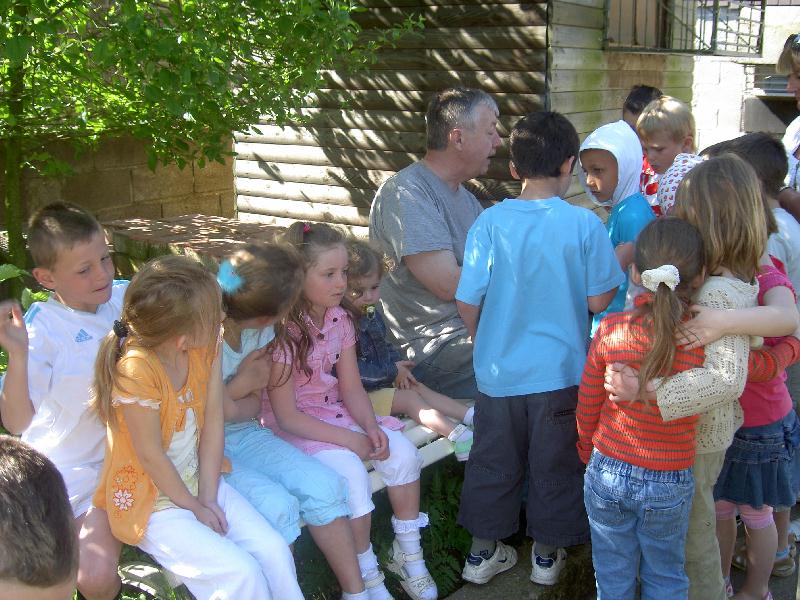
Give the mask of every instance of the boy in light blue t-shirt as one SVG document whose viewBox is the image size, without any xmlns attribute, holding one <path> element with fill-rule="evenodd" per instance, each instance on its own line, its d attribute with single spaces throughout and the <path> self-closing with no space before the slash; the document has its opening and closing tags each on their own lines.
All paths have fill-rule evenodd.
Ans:
<svg viewBox="0 0 800 600">
<path fill-rule="evenodd" d="M 487 209 L 477 219 L 468 234 L 461 277 L 456 295 L 459 311 L 474 342 L 474 366 L 479 393 L 474 416 L 475 435 L 462 492 L 459 523 L 473 534 L 473 544 L 461 576 L 479 585 L 516 564 L 516 551 L 498 541 L 517 532 L 519 503 L 526 473 L 531 477 L 527 503 L 527 533 L 536 540 L 532 556 L 532 581 L 552 586 L 566 561 L 563 547 L 583 543 L 589 540 L 589 529 L 583 501 L 583 466 L 577 455 L 575 412 L 578 388 L 587 351 L 588 313 L 603 311 L 625 279 L 603 224 L 592 212 L 564 201 L 579 148 L 577 132 L 565 117 L 553 112 L 538 112 L 519 120 L 511 135 L 511 174 L 523 181 L 520 196 Z"/>
</svg>

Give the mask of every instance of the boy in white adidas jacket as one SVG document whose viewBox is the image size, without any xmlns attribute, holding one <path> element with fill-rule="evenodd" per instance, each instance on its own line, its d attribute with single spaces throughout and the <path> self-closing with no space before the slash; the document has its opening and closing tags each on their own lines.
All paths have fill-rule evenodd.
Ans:
<svg viewBox="0 0 800 600">
<path fill-rule="evenodd" d="M 121 545 L 112 537 L 106 513 L 90 505 L 104 459 L 105 428 L 88 408 L 96 355 L 100 343 L 119 317 L 127 282 L 113 281 L 114 269 L 102 227 L 91 214 L 73 204 L 58 203 L 45 206 L 31 218 L 27 243 L 35 264 L 33 275 L 42 286 L 52 292 L 48 301 L 33 303 L 23 320 L 19 305 L 12 301 L 0 303 L 0 345 L 8 352 L 9 362 L 0 393 L 0 416 L 6 428 L 49 458 L 63 476 L 79 534 L 78 590 L 89 600 L 111 600 L 119 593 L 120 581 L 116 570 Z"/>
</svg>

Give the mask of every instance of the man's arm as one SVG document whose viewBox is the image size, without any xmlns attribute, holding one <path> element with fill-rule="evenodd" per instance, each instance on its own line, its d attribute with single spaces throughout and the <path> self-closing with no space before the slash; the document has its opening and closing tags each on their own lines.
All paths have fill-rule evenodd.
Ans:
<svg viewBox="0 0 800 600">
<path fill-rule="evenodd" d="M 437 250 L 408 255 L 403 257 L 404 262 L 413 275 L 425 288 L 442 301 L 453 301 L 461 273 L 461 269 L 458 265 L 454 253 L 448 250 Z"/>
<path fill-rule="evenodd" d="M 614 287 L 614 288 L 602 294 L 587 297 L 588 308 L 593 313 L 600 313 L 606 309 L 614 298 L 616 294 L 618 287 Z"/>
<path fill-rule="evenodd" d="M 800 193 L 789 187 L 784 187 L 778 194 L 777 198 L 780 205 L 783 208 L 793 216 L 796 220 L 800 221 Z"/>
</svg>

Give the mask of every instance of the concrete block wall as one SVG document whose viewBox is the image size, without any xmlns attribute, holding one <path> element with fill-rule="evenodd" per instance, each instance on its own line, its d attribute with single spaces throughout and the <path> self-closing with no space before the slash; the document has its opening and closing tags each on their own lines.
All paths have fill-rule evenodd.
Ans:
<svg viewBox="0 0 800 600">
<path fill-rule="evenodd" d="M 718 142 L 736 137 L 742 134 L 742 108 L 747 87 L 747 70 L 745 65 L 729 57 L 711 56 L 699 56 L 694 58 L 694 74 L 692 94 L 692 109 L 696 124 L 697 132 L 696 145 L 699 150 Z"/>
<path fill-rule="evenodd" d="M 155 171 L 148 169 L 144 143 L 131 138 L 118 138 L 102 142 L 97 150 L 77 157 L 65 146 L 56 146 L 51 149 L 52 153 L 70 164 L 75 169 L 72 176 L 61 178 L 44 178 L 32 172 L 25 173 L 22 191 L 29 213 L 48 203 L 61 200 L 75 202 L 90 210 L 102 221 L 124 218 L 164 218 L 196 213 L 229 217 L 235 216 L 233 160 L 227 160 L 226 164 L 208 163 L 202 168 L 195 164 L 186 165 L 181 171 L 177 166 L 157 167 Z M 4 186 L 0 172 L 0 190 Z"/>
</svg>

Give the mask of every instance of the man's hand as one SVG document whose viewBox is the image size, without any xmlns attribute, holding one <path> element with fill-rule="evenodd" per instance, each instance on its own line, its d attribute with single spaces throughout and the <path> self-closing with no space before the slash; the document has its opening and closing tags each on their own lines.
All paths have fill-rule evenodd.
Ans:
<svg viewBox="0 0 800 600">
<path fill-rule="evenodd" d="M 416 364 L 412 361 L 402 360 L 395 363 L 397 368 L 397 375 L 394 384 L 397 389 L 408 389 L 418 384 L 418 382 L 410 371 Z"/>
</svg>

